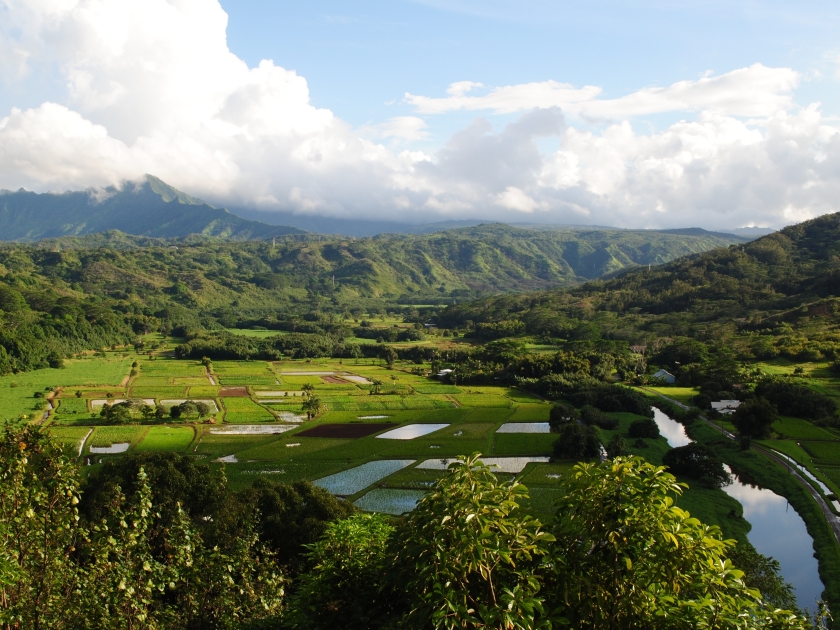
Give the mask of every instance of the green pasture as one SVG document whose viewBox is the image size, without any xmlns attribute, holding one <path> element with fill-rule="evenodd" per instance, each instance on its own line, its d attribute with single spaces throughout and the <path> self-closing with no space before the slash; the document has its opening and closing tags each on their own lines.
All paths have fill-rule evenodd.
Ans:
<svg viewBox="0 0 840 630">
<path fill-rule="evenodd" d="M 83 398 L 71 397 L 63 397 L 61 398 L 54 399 L 53 403 L 58 405 L 54 413 L 63 415 L 70 414 L 88 414 L 87 400 Z"/>
<path fill-rule="evenodd" d="M 275 421 L 275 417 L 270 411 L 254 402 L 250 398 L 240 397 L 223 398 L 223 404 L 226 410 L 224 420 L 228 423 L 254 423 L 271 422 Z"/>
<path fill-rule="evenodd" d="M 299 389 L 304 385 L 312 385 L 317 386 L 324 385 L 324 381 L 317 375 L 308 376 L 298 375 L 290 375 L 278 374 L 277 376 L 280 382 L 281 386 L 288 386 L 288 389 Z"/>
<path fill-rule="evenodd" d="M 209 385 L 202 385 L 198 386 L 192 386 L 188 387 L 188 395 L 191 397 L 211 397 L 215 398 L 219 394 L 220 387 Z"/>
<path fill-rule="evenodd" d="M 514 422 L 545 422 L 549 420 L 551 405 L 543 404 L 538 405 L 530 404 L 521 404 L 514 409 L 508 420 Z"/>
<path fill-rule="evenodd" d="M 67 446 L 74 458 L 77 455 L 81 442 L 91 430 L 89 427 L 55 427 L 51 426 L 49 432 L 53 437 L 61 443 Z"/>
<path fill-rule="evenodd" d="M 236 454 L 241 451 L 279 439 L 277 435 L 235 435 L 213 434 L 205 431 L 198 439 L 191 449 L 192 453 L 208 455 L 214 457 Z"/>
<path fill-rule="evenodd" d="M 235 335 L 263 339 L 288 334 L 286 331 L 273 330 L 253 329 L 247 329 L 227 328 L 226 331 Z"/>
<path fill-rule="evenodd" d="M 86 444 L 86 451 L 90 446 L 99 447 L 107 447 L 114 444 L 127 442 L 134 446 L 141 441 L 150 427 L 133 426 L 100 426 L 96 427 Z"/>
<path fill-rule="evenodd" d="M 650 390 L 661 394 L 684 404 L 690 404 L 692 398 L 698 394 L 698 389 L 687 387 L 667 386 L 665 387 L 646 387 Z"/>
<path fill-rule="evenodd" d="M 452 399 L 456 401 L 459 405 L 466 407 L 503 407 L 510 408 L 513 404 L 511 400 L 503 396 L 491 394 L 462 394 L 458 395 L 453 395 Z"/>
<path fill-rule="evenodd" d="M 802 441 L 801 445 L 812 457 L 822 463 L 840 465 L 840 442 L 814 441 Z"/>
<path fill-rule="evenodd" d="M 154 426 L 149 428 L 143 440 L 135 447 L 134 451 L 173 451 L 184 452 L 193 440 L 195 433 L 193 427 L 167 426 Z"/>
<path fill-rule="evenodd" d="M 277 482 L 288 483 L 304 479 L 312 480 L 338 472 L 346 467 L 334 461 L 312 460 L 300 460 L 302 461 L 266 462 L 250 462 L 230 464 L 214 464 L 214 466 L 224 467 L 225 473 L 230 484 L 233 489 L 239 489 L 250 486 L 256 479 L 261 477 L 270 479 Z"/>
<path fill-rule="evenodd" d="M 394 488 L 417 489 L 426 489 L 431 487 L 446 474 L 445 471 L 436 470 L 418 469 L 415 464 L 397 472 L 387 478 L 384 483 L 385 487 Z"/>
<path fill-rule="evenodd" d="M 781 417 L 772 426 L 773 431 L 781 438 L 804 440 L 829 440 L 838 439 L 838 436 L 823 428 L 817 426 L 810 422 L 799 418 L 787 417 Z"/>
<path fill-rule="evenodd" d="M 261 461 L 279 461 L 296 460 L 301 457 L 317 453 L 325 449 L 339 446 L 347 441 L 345 440 L 333 438 L 296 438 L 287 434 L 282 434 L 278 436 L 273 436 L 274 439 L 244 449 L 233 451 L 239 459 Z"/>
<path fill-rule="evenodd" d="M 511 456 L 516 455 L 537 455 L 544 456 L 551 455 L 552 449 L 554 444 L 558 438 L 556 434 L 500 433 L 496 433 L 493 448 L 493 455 Z"/>
<path fill-rule="evenodd" d="M 34 392 L 44 392 L 47 387 L 62 387 L 65 391 L 80 388 L 88 389 L 97 386 L 110 387 L 117 391 L 122 380 L 128 375 L 132 361 L 130 357 L 113 357 L 65 360 L 65 368 L 59 369 L 47 368 L 19 374 L 0 376 L 0 419 L 19 418 L 23 415 L 32 416 L 32 419 L 41 415 L 35 408 L 36 404 L 43 404 L 43 399 L 34 399 Z"/>
<path fill-rule="evenodd" d="M 424 394 L 458 394 L 462 393 L 462 390 L 456 386 L 443 384 L 436 384 L 431 382 L 429 383 L 419 383 L 412 386 L 417 393 Z"/>
<path fill-rule="evenodd" d="M 183 386 L 161 386 L 151 387 L 133 386 L 130 391 L 131 397 L 138 398 L 154 398 L 158 399 L 181 398 L 185 398 L 187 388 Z"/>
</svg>

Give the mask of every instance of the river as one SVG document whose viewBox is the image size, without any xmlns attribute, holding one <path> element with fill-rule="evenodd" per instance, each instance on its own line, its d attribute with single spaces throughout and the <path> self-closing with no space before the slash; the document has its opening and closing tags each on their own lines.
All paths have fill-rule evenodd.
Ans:
<svg viewBox="0 0 840 630">
<path fill-rule="evenodd" d="M 813 542 L 802 519 L 788 503 L 786 499 L 767 489 L 745 484 L 735 477 L 733 483 L 723 488 L 726 493 L 740 502 L 743 507 L 743 517 L 753 526 L 747 536 L 750 542 L 762 555 L 771 556 L 779 562 L 784 579 L 792 584 L 800 607 L 816 610 L 815 600 L 819 599 L 824 588 L 818 573 L 818 563 L 813 554 Z M 684 446 L 692 441 L 685 434 L 684 427 L 654 407 L 654 418 L 663 436 L 672 447 Z"/>
</svg>

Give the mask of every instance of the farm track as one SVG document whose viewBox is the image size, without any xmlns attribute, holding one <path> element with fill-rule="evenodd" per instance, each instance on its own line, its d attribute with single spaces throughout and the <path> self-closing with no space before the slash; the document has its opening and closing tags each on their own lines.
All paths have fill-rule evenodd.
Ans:
<svg viewBox="0 0 840 630">
<path fill-rule="evenodd" d="M 770 449 L 753 443 L 752 448 L 788 471 L 810 495 L 820 508 L 835 537 L 836 542 L 840 545 L 840 518 L 833 512 L 820 493 L 796 470 Z M 737 438 L 731 433 L 702 415 L 698 417 L 710 427 L 734 442 Z M 642 387 L 646 391 L 663 398 L 685 410 L 690 410 L 689 406 L 658 392 Z"/>
</svg>

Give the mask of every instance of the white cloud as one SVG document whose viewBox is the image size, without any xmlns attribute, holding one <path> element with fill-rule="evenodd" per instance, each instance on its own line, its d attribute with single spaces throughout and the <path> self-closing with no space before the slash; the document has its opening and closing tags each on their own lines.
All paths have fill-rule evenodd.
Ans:
<svg viewBox="0 0 840 630">
<path fill-rule="evenodd" d="M 391 118 L 384 122 L 373 125 L 369 125 L 362 127 L 358 130 L 360 134 L 366 137 L 379 138 L 393 138 L 412 141 L 424 139 L 428 137 L 428 125 L 422 118 L 411 116 L 400 116 Z"/>
<path fill-rule="evenodd" d="M 0 72 L 6 81 L 22 83 L 58 70 L 66 96 L 32 109 L 15 109 L 0 119 L 0 187 L 61 190 L 112 184 L 150 172 L 194 195 L 228 206 L 252 206 L 336 215 L 433 220 L 439 216 L 504 220 L 525 213 L 533 220 L 630 226 L 700 226 L 777 225 L 834 210 L 840 194 L 840 135 L 815 106 L 799 108 L 792 99 L 801 76 L 791 69 L 755 66 L 659 88 L 646 88 L 620 98 L 605 99 L 599 86 L 577 87 L 554 81 L 495 88 L 482 93 L 482 84 L 465 80 L 449 85 L 446 98 L 407 97 L 419 112 L 431 114 L 462 110 L 520 114 L 517 120 L 500 129 L 481 117 L 456 133 L 436 152 L 411 151 L 411 141 L 428 141 L 428 123 L 418 116 L 398 116 L 356 130 L 329 111 L 311 105 L 306 79 L 267 60 L 251 68 L 228 50 L 225 37 L 227 17 L 216 0 L 0 0 Z M 635 115 L 685 111 L 692 118 L 654 133 L 638 134 L 627 120 Z M 615 120 L 597 133 L 567 122 L 566 116 Z M 546 152 L 540 138 L 553 137 L 560 149 Z M 399 144 L 401 152 L 378 142 L 383 138 Z"/>
<path fill-rule="evenodd" d="M 708 110 L 736 116 L 766 116 L 793 106 L 792 95 L 801 78 L 797 72 L 786 68 L 768 68 L 758 63 L 750 67 L 736 70 L 717 77 L 706 76 L 694 81 L 682 81 L 663 88 L 646 88 L 619 98 L 599 99 L 602 89 L 593 85 L 576 88 L 572 85 L 550 81 L 515 85 L 495 88 L 484 96 L 466 96 L 467 90 L 481 85 L 468 82 L 453 83 L 447 91 L 449 97 L 435 98 L 406 94 L 405 101 L 414 106 L 418 112 L 435 114 L 459 110 L 487 110 L 499 114 L 507 114 L 536 108 L 559 107 L 565 111 L 585 118 L 612 119 L 669 112 Z"/>
</svg>

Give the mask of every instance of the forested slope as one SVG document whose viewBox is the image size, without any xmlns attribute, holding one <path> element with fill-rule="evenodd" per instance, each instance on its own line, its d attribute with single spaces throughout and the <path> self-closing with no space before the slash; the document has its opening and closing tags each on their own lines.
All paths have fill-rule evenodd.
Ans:
<svg viewBox="0 0 840 630">
<path fill-rule="evenodd" d="M 526 332 L 551 336 L 587 335 L 604 336 L 645 344 L 657 339 L 687 335 L 719 344 L 736 339 L 746 353 L 750 347 L 757 356 L 774 356 L 779 353 L 832 356 L 840 335 L 837 329 L 840 287 L 840 214 L 829 214 L 761 238 L 752 242 L 682 258 L 657 267 L 634 269 L 608 280 L 594 281 L 571 289 L 500 296 L 447 308 L 440 318 L 441 326 L 458 327 L 512 321 L 524 321 Z"/>
</svg>

